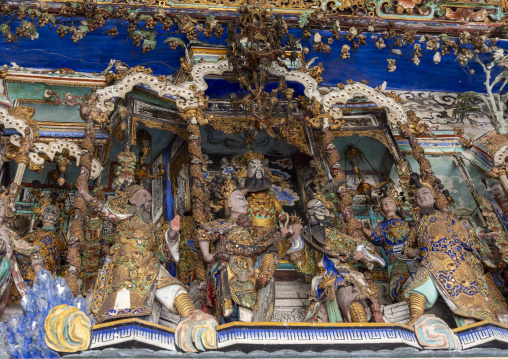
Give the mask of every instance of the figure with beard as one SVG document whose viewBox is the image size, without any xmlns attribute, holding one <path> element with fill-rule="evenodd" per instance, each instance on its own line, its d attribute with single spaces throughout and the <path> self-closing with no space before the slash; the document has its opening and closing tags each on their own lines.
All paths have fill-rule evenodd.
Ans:
<svg viewBox="0 0 508 359">
<path fill-rule="evenodd" d="M 412 176 L 413 182 L 418 188 L 415 193 L 416 201 L 421 210 L 419 219 L 409 234 L 405 248 L 406 257 L 412 258 L 419 257 L 420 265 L 413 281 L 406 285 L 404 293 L 409 306 L 410 318 L 408 325 L 414 325 L 420 317 L 424 314 L 424 310 L 432 307 L 440 296 L 456 316 L 458 326 L 465 324 L 464 318 L 498 321 L 497 314 L 504 314 L 508 313 L 505 301 L 495 299 L 502 298 L 489 273 L 485 274 L 482 264 L 491 268 L 496 268 L 490 261 L 487 251 L 482 248 L 481 242 L 474 232 L 452 215 L 438 211 L 436 204 L 436 193 L 432 185 L 422 181 L 417 176 Z M 488 233 L 489 237 L 494 237 L 498 233 Z"/>
<path fill-rule="evenodd" d="M 282 207 L 271 189 L 272 183 L 270 177 L 276 178 L 263 168 L 264 157 L 261 152 L 248 152 L 242 156 L 242 162 L 244 169 L 239 173 L 239 177 L 246 176 L 243 188 L 248 204 L 248 215 L 250 219 L 252 236 L 258 238 L 262 237 L 278 228 L 281 221 L 285 223 L 287 216 L 283 211 Z M 279 260 L 283 257 L 290 245 L 288 240 L 280 241 L 278 245 L 279 250 L 278 254 Z M 260 278 L 266 277 L 268 273 L 261 273 Z M 271 266 L 270 271 L 276 268 Z"/>
<path fill-rule="evenodd" d="M 405 243 L 410 229 L 409 223 L 400 217 L 397 212 L 397 198 L 389 195 L 386 186 L 383 190 L 384 196 L 380 201 L 382 211 L 386 219 L 380 222 L 373 231 L 364 227 L 361 229 L 369 241 L 375 245 L 383 248 L 389 260 L 388 268 L 389 282 L 389 292 L 390 296 L 393 301 L 404 301 L 403 290 L 403 286 L 408 280 L 410 276 L 409 268 L 405 257 L 402 252 Z"/>
<path fill-rule="evenodd" d="M 60 211 L 58 207 L 52 204 L 49 197 L 43 197 L 39 208 L 33 211 L 39 214 L 38 223 L 40 227 L 23 238 L 26 242 L 39 247 L 39 253 L 46 269 L 54 275 L 60 271 L 62 254 L 66 248 L 65 241 L 59 233 L 57 227 L 60 215 Z M 27 285 L 31 287 L 35 277 L 35 273 L 32 267 L 30 256 L 20 253 L 16 253 L 16 258 L 19 265 L 20 272 Z M 10 300 L 13 303 L 19 303 L 21 296 L 14 284 L 11 289 Z"/>
<path fill-rule="evenodd" d="M 371 269 L 375 261 L 384 267 L 384 262 L 381 258 L 374 254 L 372 245 L 366 241 L 351 237 L 337 230 L 333 222 L 331 214 L 332 203 L 325 200 L 321 195 L 317 194 L 307 204 L 307 215 L 309 226 L 304 230 L 297 226 L 293 226 L 292 246 L 288 252 L 297 270 L 307 275 L 313 276 L 311 287 L 311 303 L 306 314 L 305 321 L 313 320 L 322 301 L 326 301 L 326 313 L 329 322 L 342 322 L 344 317 L 346 322 L 368 322 L 367 309 L 377 294 L 377 290 L 373 290 L 362 273 L 356 270 L 354 264 L 362 260 Z"/>
<path fill-rule="evenodd" d="M 141 186 L 133 184 L 123 186 L 114 197 L 103 203 L 89 194 L 86 182 L 79 190 L 82 197 L 88 203 L 89 209 L 117 222 L 115 233 L 115 241 L 110 250 L 110 254 L 98 275 L 93 294 L 91 309 L 98 323 L 128 317 L 151 316 L 154 300 L 158 301 L 170 312 L 179 314 L 182 319 L 176 330 L 176 342 L 182 350 L 195 352 L 200 348 L 212 349 L 216 347 L 216 329 L 217 323 L 213 317 L 194 309 L 194 305 L 183 285 L 164 268 L 164 252 L 170 252 L 176 261 L 180 258 L 178 254 L 180 221 L 178 215 L 169 224 L 169 229 L 163 231 L 155 227 L 151 220 L 151 194 Z M 192 335 L 200 325 L 201 329 L 198 334 Z"/>
<path fill-rule="evenodd" d="M 242 158 L 242 162 L 245 168 L 239 175 L 241 177 L 246 174 L 246 177 L 243 188 L 248 202 L 248 214 L 252 222 L 252 226 L 263 228 L 272 228 L 277 226 L 278 218 L 283 212 L 281 205 L 271 190 L 272 182 L 263 167 L 264 157 L 261 152 L 248 152 Z"/>
<path fill-rule="evenodd" d="M 251 229 L 251 221 L 247 215 L 248 203 L 242 191 L 237 185 L 234 175 L 230 176 L 217 175 L 210 185 L 211 193 L 214 194 L 220 205 L 224 210 L 225 219 L 220 219 L 200 225 L 195 232 L 204 259 L 208 266 L 211 290 L 215 304 L 215 316 L 223 322 L 243 321 L 270 322 L 274 307 L 274 298 L 260 298 L 260 290 L 268 284 L 273 285 L 272 277 L 275 269 L 279 262 L 277 256 L 278 249 L 275 243 L 287 235 L 287 230 L 283 228 L 267 233 L 262 237 L 253 237 Z"/>
</svg>

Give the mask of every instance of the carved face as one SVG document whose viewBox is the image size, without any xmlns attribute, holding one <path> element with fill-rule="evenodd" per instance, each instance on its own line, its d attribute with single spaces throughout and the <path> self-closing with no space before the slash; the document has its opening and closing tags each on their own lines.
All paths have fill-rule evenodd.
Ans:
<svg viewBox="0 0 508 359">
<path fill-rule="evenodd" d="M 260 159 L 253 159 L 248 163 L 247 172 L 247 176 L 248 178 L 252 178 L 254 177 L 259 179 L 263 177 L 264 173 L 263 172 L 263 165 Z"/>
<path fill-rule="evenodd" d="M 151 210 L 152 199 L 151 194 L 147 191 L 143 189 L 142 189 L 135 192 L 130 199 L 130 203 L 134 205 L 138 208 L 145 206 L 144 207 L 144 208 L 146 212 L 150 212 Z"/>
<path fill-rule="evenodd" d="M 430 189 L 426 187 L 422 187 L 417 190 L 415 195 L 417 204 L 421 208 L 429 207 L 433 205 L 435 201 L 434 197 Z"/>
<path fill-rule="evenodd" d="M 227 204 L 231 215 L 234 216 L 241 214 L 247 214 L 248 203 L 243 192 L 237 189 L 232 192 L 228 200 Z"/>
<path fill-rule="evenodd" d="M 307 214 L 309 218 L 309 223 L 312 225 L 319 223 L 319 220 L 324 220 L 330 216 L 330 212 L 329 211 L 320 200 L 316 199 L 313 199 L 307 203 Z"/>
<path fill-rule="evenodd" d="M 392 198 L 388 197 L 384 197 L 386 198 L 381 199 L 381 207 L 382 211 L 386 214 L 391 214 L 396 212 L 397 208 L 397 206 L 395 202 Z"/>
<path fill-rule="evenodd" d="M 353 215 L 352 208 L 348 206 L 347 207 L 346 206 L 342 212 L 343 219 L 347 222 L 351 220 L 353 217 Z"/>
<path fill-rule="evenodd" d="M 59 214 L 60 212 L 59 208 L 53 205 L 46 205 L 43 210 L 40 218 L 43 223 L 43 226 L 51 225 L 55 226 L 54 225 L 58 223 Z"/>
</svg>

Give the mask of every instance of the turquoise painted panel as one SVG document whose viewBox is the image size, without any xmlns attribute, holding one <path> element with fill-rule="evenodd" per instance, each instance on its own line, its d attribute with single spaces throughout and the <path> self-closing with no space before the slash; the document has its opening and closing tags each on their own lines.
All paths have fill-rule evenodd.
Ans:
<svg viewBox="0 0 508 359">
<path fill-rule="evenodd" d="M 49 85 L 42 83 L 17 83 L 9 82 L 7 86 L 10 100 L 12 105 L 15 99 L 28 99 L 47 100 L 44 96 L 44 91 L 49 90 L 63 94 L 64 93 L 69 92 L 73 94 L 82 96 L 91 92 L 91 89 L 86 87 L 79 87 L 59 86 Z"/>
</svg>

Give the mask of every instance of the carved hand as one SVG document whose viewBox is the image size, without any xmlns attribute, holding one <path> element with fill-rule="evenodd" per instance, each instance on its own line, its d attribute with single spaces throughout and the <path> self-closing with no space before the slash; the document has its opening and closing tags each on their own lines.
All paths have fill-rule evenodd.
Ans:
<svg viewBox="0 0 508 359">
<path fill-rule="evenodd" d="M 365 257 L 365 253 L 363 251 L 359 251 L 355 253 L 353 257 L 356 261 L 359 261 Z"/>
<path fill-rule="evenodd" d="M 296 224 L 292 226 L 292 234 L 297 237 L 301 235 L 301 230 L 302 232 L 303 226 L 300 224 Z"/>
<path fill-rule="evenodd" d="M 500 234 L 499 232 L 490 232 L 488 233 L 482 232 L 477 235 L 482 239 L 485 240 L 497 238 Z"/>
<path fill-rule="evenodd" d="M 170 227 L 168 234 L 168 239 L 172 241 L 176 240 L 177 235 L 180 230 L 180 216 L 178 215 L 176 215 L 173 220 L 171 220 L 169 225 Z"/>
</svg>

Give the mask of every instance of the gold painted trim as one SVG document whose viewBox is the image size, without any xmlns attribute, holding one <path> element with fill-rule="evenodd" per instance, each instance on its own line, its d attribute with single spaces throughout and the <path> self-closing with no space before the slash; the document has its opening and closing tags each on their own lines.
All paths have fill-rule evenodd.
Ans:
<svg viewBox="0 0 508 359">
<path fill-rule="evenodd" d="M 63 80 L 59 82 L 51 81 L 47 81 L 42 78 L 34 79 L 28 80 L 30 79 L 23 79 L 23 80 L 16 78 L 7 77 L 5 80 L 6 83 L 24 83 L 28 84 L 39 83 L 43 83 L 47 85 L 57 86 L 72 87 L 100 88 L 104 88 L 108 86 L 105 82 L 100 84 L 88 83 L 78 84 L 80 83 L 66 82 L 71 80 Z"/>
<path fill-rule="evenodd" d="M 501 323 L 496 322 L 488 320 L 486 320 L 477 322 L 458 328 L 452 329 L 453 332 L 456 333 L 466 330 L 470 329 L 486 324 L 493 324 L 498 326 L 502 326 L 503 328 L 508 329 L 508 325 Z"/>
<path fill-rule="evenodd" d="M 364 131 L 360 130 L 359 131 L 345 130 L 340 130 L 336 131 L 332 131 L 334 138 L 350 137 L 351 136 L 369 137 L 375 139 L 379 141 L 386 147 L 390 149 L 388 142 L 384 133 L 383 130 L 368 130 Z"/>
<path fill-rule="evenodd" d="M 220 325 L 217 327 L 217 331 L 228 328 L 238 326 L 267 326 L 290 327 L 316 327 L 331 328 L 338 327 L 336 328 L 350 327 L 354 328 L 365 327 L 402 327 L 406 329 L 415 330 L 413 328 L 404 324 L 396 323 L 329 323 L 297 323 L 275 322 L 234 322 Z"/>
<path fill-rule="evenodd" d="M 18 99 L 14 100 L 18 102 L 18 104 L 34 104 L 53 105 L 57 105 L 56 100 L 45 100 L 35 99 L 31 99 L 18 98 Z"/>
<path fill-rule="evenodd" d="M 109 321 L 105 323 L 97 324 L 93 326 L 92 330 L 97 330 L 103 328 L 111 327 L 112 325 L 123 324 L 137 323 L 144 324 L 171 332 L 174 334 L 175 330 L 172 328 L 158 324 L 157 324 L 150 322 L 137 318 L 129 318 L 127 319 L 122 319 L 114 321 Z"/>
<path fill-rule="evenodd" d="M 139 122 L 150 128 L 154 128 L 170 132 L 175 134 L 185 140 L 188 140 L 189 134 L 185 128 L 180 128 L 176 126 L 171 125 L 145 119 L 133 115 L 132 120 L 132 134 L 131 145 L 136 145 L 136 130 Z"/>
</svg>

